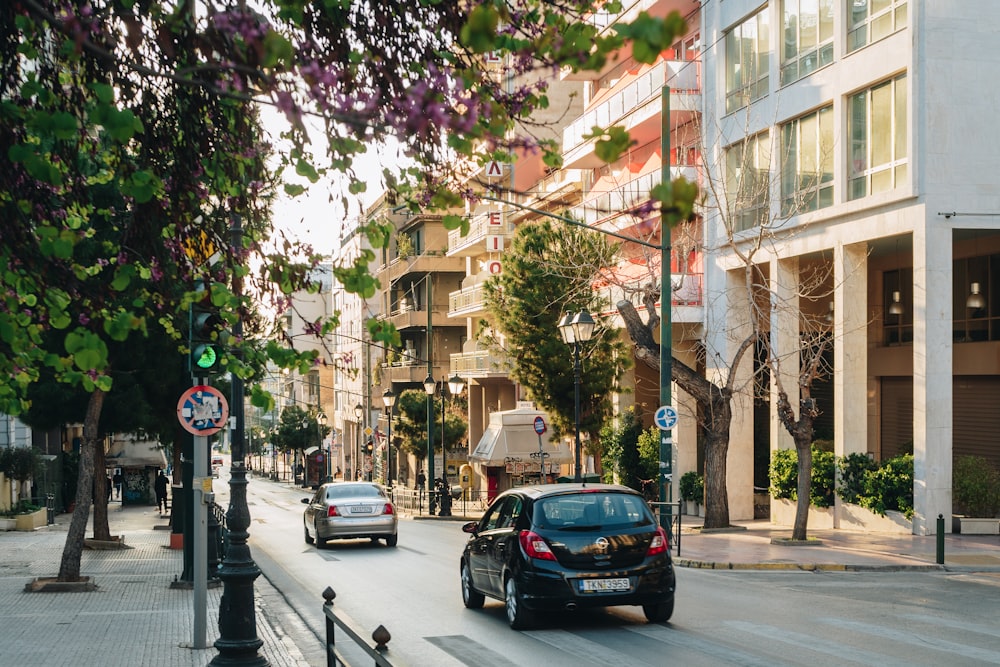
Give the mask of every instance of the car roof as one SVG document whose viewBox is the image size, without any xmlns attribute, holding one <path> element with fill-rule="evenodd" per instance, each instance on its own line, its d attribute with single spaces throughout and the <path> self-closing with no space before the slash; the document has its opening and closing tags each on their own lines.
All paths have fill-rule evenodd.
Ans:
<svg viewBox="0 0 1000 667">
<path fill-rule="evenodd" d="M 641 496 L 637 490 L 622 485 L 594 483 L 558 483 L 556 484 L 533 485 L 517 487 L 506 491 L 500 495 L 507 495 L 518 493 L 534 500 L 554 496 L 571 494 L 608 492 L 615 493 L 622 493 Z"/>
</svg>

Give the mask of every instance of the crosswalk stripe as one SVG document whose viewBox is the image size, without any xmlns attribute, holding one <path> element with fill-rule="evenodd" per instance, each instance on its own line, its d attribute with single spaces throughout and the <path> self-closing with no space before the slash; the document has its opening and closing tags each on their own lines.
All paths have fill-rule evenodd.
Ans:
<svg viewBox="0 0 1000 667">
<path fill-rule="evenodd" d="M 638 633 L 663 643 L 700 653 L 715 659 L 744 667 L 777 667 L 788 664 L 777 661 L 773 658 L 756 658 L 750 655 L 744 650 L 736 649 L 695 634 L 687 632 L 680 628 L 675 629 L 652 625 L 628 627 L 629 632 Z"/>
<path fill-rule="evenodd" d="M 729 628 L 750 634 L 758 638 L 763 637 L 775 642 L 779 642 L 792 645 L 803 649 L 836 657 L 838 662 L 847 661 L 855 662 L 864 665 L 887 665 L 892 663 L 887 660 L 886 656 L 861 649 L 854 648 L 840 642 L 772 626 L 741 621 L 727 621 L 723 624 Z M 897 664 L 908 664 L 910 663 L 901 661 Z"/>
<path fill-rule="evenodd" d="M 1000 664 L 1000 652 L 978 648 L 936 637 L 930 642 L 925 635 L 883 627 L 874 627 L 864 623 L 837 618 L 826 618 L 818 620 L 842 628 L 878 637 L 885 638 L 912 646 L 919 644 L 926 650 L 939 651 L 962 656 L 992 664 Z"/>
<path fill-rule="evenodd" d="M 581 635 L 561 630 L 537 630 L 533 631 L 523 631 L 522 634 L 549 645 L 567 654 L 576 656 L 597 664 L 619 664 L 622 660 L 622 654 L 619 652 L 587 639 Z M 629 667 L 639 667 L 649 664 L 644 662 L 636 662 L 636 658 L 629 656 Z"/>
</svg>

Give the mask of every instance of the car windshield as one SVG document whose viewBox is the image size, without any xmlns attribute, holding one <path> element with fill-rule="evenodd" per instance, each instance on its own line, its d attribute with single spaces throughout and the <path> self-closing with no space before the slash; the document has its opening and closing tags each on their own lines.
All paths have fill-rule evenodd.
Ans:
<svg viewBox="0 0 1000 667">
<path fill-rule="evenodd" d="M 332 499 L 355 498 L 382 498 L 385 496 L 378 487 L 366 484 L 351 484 L 349 485 L 337 485 L 326 488 L 326 499 Z"/>
<path fill-rule="evenodd" d="M 568 530 L 580 530 L 609 526 L 625 527 L 646 525 L 654 522 L 654 517 L 642 497 L 620 493 L 583 493 L 562 495 L 541 499 L 535 503 L 533 520 L 536 526 L 543 529 Z"/>
</svg>

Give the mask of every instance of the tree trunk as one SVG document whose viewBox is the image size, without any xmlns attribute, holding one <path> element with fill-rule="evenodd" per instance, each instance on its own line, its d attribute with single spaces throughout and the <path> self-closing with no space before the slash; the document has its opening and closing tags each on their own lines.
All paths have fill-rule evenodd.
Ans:
<svg viewBox="0 0 1000 667">
<path fill-rule="evenodd" d="M 93 527 L 93 539 L 103 541 L 111 541 L 108 517 L 108 499 L 109 485 L 106 472 L 106 454 L 103 440 L 95 442 L 94 453 L 94 485 L 95 489 L 94 500 Z"/>
<path fill-rule="evenodd" d="M 84 430 L 80 453 L 76 502 L 69 527 L 58 574 L 58 581 L 67 582 L 75 582 L 80 580 L 80 570 L 83 546 L 86 529 L 89 518 L 94 489 L 93 480 L 95 451 L 98 444 L 97 428 L 105 394 L 101 389 L 95 389 L 90 398 L 84 423 Z"/>
<path fill-rule="evenodd" d="M 792 534 L 792 540 L 807 540 L 807 532 L 808 512 L 810 505 L 811 477 L 812 462 L 811 457 L 811 438 L 807 438 L 804 443 L 800 438 L 795 438 L 795 444 L 798 461 L 797 498 L 796 511 Z"/>
<path fill-rule="evenodd" d="M 731 402 L 726 398 L 720 396 L 712 402 L 712 407 L 707 419 L 705 455 L 705 499 L 699 499 L 705 506 L 704 528 L 724 528 L 730 525 L 727 484 L 727 461 L 731 418 Z"/>
</svg>

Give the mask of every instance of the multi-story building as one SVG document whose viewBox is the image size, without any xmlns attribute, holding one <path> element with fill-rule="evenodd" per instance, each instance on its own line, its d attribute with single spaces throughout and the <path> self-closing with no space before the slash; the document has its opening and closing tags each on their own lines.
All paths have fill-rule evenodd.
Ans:
<svg viewBox="0 0 1000 667">
<path fill-rule="evenodd" d="M 1000 462 L 994 434 L 1000 426 L 1000 298 L 1000 237 L 997 233 L 1000 196 L 994 180 L 1000 137 L 988 124 L 995 111 L 998 53 L 992 29 L 1000 19 L 1000 5 L 988 2 L 901 0 L 873 2 L 727 0 L 702 6 L 705 170 L 721 187 L 707 214 L 706 343 L 709 374 L 751 373 L 752 360 L 734 370 L 713 363 L 726 357 L 745 322 L 747 299 L 739 250 L 760 246 L 752 260 L 771 293 L 768 317 L 772 352 L 782 360 L 780 377 L 796 411 L 802 323 L 826 316 L 832 348 L 832 378 L 812 390 L 837 456 L 860 451 L 880 460 L 912 449 L 915 464 L 913 533 L 935 532 L 935 517 L 952 515 L 952 460 L 960 454 L 979 454 Z M 750 518 L 746 508 L 754 483 L 748 464 L 755 447 L 789 448 L 792 442 L 776 418 L 774 382 L 770 398 L 759 403 L 768 424 L 755 440 L 753 407 L 740 404 L 732 425 L 728 486 L 736 518 Z M 852 520 L 837 501 L 833 525 L 848 527 Z"/>
</svg>

